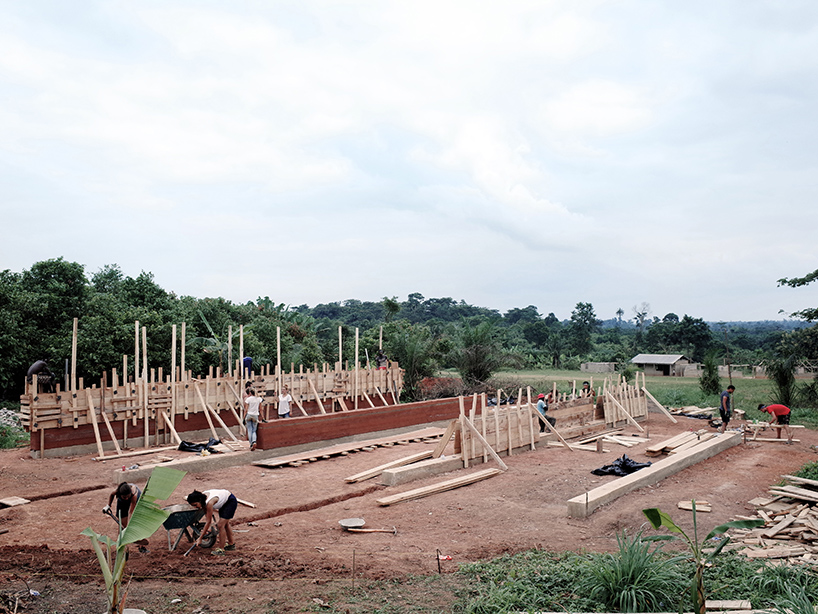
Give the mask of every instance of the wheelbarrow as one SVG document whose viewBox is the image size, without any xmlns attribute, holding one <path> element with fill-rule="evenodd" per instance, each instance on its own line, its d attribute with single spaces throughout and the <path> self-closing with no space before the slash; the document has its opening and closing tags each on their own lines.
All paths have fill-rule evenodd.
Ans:
<svg viewBox="0 0 818 614">
<path fill-rule="evenodd" d="M 187 504 L 176 504 L 162 509 L 171 513 L 162 525 L 167 530 L 169 552 L 175 550 L 181 540 L 182 536 L 186 536 L 189 542 L 194 542 L 201 534 L 205 524 L 202 520 L 205 510 L 195 508 Z M 201 547 L 210 548 L 215 544 L 218 533 L 215 526 L 211 526 L 210 532 L 202 538 Z M 174 542 L 172 538 L 172 533 L 175 529 L 179 531 Z"/>
</svg>

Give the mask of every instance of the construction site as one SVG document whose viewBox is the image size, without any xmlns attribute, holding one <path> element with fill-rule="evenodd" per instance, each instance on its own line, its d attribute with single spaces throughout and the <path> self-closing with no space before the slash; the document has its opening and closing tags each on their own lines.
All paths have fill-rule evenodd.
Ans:
<svg viewBox="0 0 818 614">
<path fill-rule="evenodd" d="M 343 364 L 269 368 L 245 374 L 241 368 L 195 376 L 184 371 L 184 359 L 169 375 L 140 364 L 138 378 L 122 379 L 113 369 L 98 383 L 71 382 L 68 390 L 43 391 L 34 377 L 21 401 L 24 423 L 32 438 L 29 449 L 0 450 L 0 575 L 4 587 L 24 583 L 42 596 L 42 612 L 100 612 L 105 600 L 99 569 L 84 528 L 116 534 L 115 524 L 100 512 L 116 485 L 124 481 L 144 486 L 155 466 L 169 466 L 188 472 L 167 505 L 183 504 L 186 493 L 213 488 L 229 489 L 241 502 L 233 523 L 237 550 L 214 558 L 206 548 L 192 550 L 181 534 L 160 528 L 144 552 L 132 551 L 128 565 L 131 581 L 129 602 L 150 611 L 229 612 L 306 612 L 327 599 L 328 586 L 338 582 L 351 584 L 454 572 L 458 565 L 531 549 L 609 551 L 616 548 L 616 531 L 637 529 L 645 522 L 641 510 L 652 506 L 677 512 L 680 525 L 689 526 L 692 518 L 683 503 L 695 500 L 708 503 L 700 521 L 710 526 L 755 513 L 763 501 L 770 521 L 804 511 L 782 504 L 805 488 L 769 494 L 769 487 L 814 458 L 818 437 L 809 429 L 799 429 L 793 446 L 742 420 L 722 435 L 694 415 L 673 414 L 654 399 L 642 374 L 629 384 L 616 375 L 594 382 L 585 397 L 574 382 L 569 393 L 552 390 L 548 413 L 554 426 L 536 410 L 537 394 L 528 387 L 413 403 L 399 403 L 403 375 L 397 362 L 381 370 Z M 247 382 L 270 401 L 271 419 L 259 425 L 258 448 L 251 452 L 242 425 L 242 393 Z M 812 545 L 783 553 L 774 535 L 747 537 L 772 558 L 813 557 Z M 646 467 L 622 477 L 590 473 L 626 455 Z M 286 383 L 295 402 L 291 419 L 275 419 L 275 399 Z M 216 439 L 211 453 L 182 452 L 178 444 Z M 170 609 L 171 601 L 186 607 Z"/>
</svg>

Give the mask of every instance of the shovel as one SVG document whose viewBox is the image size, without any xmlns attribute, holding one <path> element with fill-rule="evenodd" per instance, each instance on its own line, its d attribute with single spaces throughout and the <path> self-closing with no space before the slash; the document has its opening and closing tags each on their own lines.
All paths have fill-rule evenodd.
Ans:
<svg viewBox="0 0 818 614">
<path fill-rule="evenodd" d="M 192 546 L 183 554 L 184 557 L 188 556 L 189 553 L 196 547 L 196 543 L 194 542 Z"/>
</svg>

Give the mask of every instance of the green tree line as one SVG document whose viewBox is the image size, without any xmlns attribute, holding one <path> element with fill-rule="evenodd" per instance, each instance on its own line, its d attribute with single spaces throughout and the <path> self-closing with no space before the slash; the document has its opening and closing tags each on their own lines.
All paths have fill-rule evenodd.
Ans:
<svg viewBox="0 0 818 614">
<path fill-rule="evenodd" d="M 467 384 L 477 387 L 503 367 L 576 369 L 585 361 L 625 363 L 637 353 L 681 353 L 698 362 L 709 353 L 718 361 L 728 354 L 733 363 L 757 363 L 782 353 L 804 359 L 818 359 L 818 333 L 798 322 L 712 323 L 687 315 L 651 316 L 648 304 L 633 307 L 633 319 L 624 319 L 624 308 L 605 321 L 599 318 L 590 302 L 578 302 L 568 319 L 560 320 L 553 312 L 543 315 L 534 304 L 502 312 L 447 298 L 428 298 L 413 292 L 403 302 L 392 296 L 376 302 L 355 300 L 290 307 L 265 297 L 239 305 L 225 299 L 179 296 L 160 287 L 148 271 L 128 278 L 115 263 L 89 275 L 81 264 L 59 258 L 38 262 L 20 273 L 0 271 L 0 397 L 13 400 L 21 393 L 27 368 L 36 360 L 45 359 L 62 382 L 65 362 L 71 356 L 72 318 L 79 318 L 77 374 L 88 382 L 98 381 L 104 371 L 121 367 L 123 354 L 129 355 L 129 375 L 133 377 L 134 320 L 147 328 L 148 366 L 170 370 L 171 325 L 186 322 L 186 366 L 198 375 L 214 365 L 227 369 L 228 331 L 232 328 L 233 359 L 238 358 L 238 330 L 243 324 L 245 355 L 252 357 L 255 365 L 276 364 L 276 329 L 280 326 L 283 369 L 292 364 L 335 363 L 338 359 L 338 327 L 342 329 L 344 361 L 354 362 L 355 327 L 360 333 L 360 355 L 363 363 L 377 351 L 381 326 L 386 355 L 406 369 L 406 398 L 418 398 L 420 381 L 443 367 L 458 370 Z"/>
</svg>

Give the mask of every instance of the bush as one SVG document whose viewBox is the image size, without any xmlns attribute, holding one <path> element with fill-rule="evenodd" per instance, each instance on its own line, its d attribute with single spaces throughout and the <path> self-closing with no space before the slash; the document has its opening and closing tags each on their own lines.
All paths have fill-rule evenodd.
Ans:
<svg viewBox="0 0 818 614">
<path fill-rule="evenodd" d="M 678 564 L 684 557 L 666 557 L 662 555 L 660 546 L 650 547 L 657 543 L 643 540 L 641 531 L 629 539 L 624 532 L 617 534 L 618 552 L 613 554 L 603 554 L 583 567 L 578 584 L 578 590 L 592 599 L 602 602 L 609 611 L 630 612 L 672 611 L 679 602 L 684 584 Z"/>
<path fill-rule="evenodd" d="M 718 373 L 718 368 L 714 352 L 709 352 L 706 356 L 702 364 L 702 373 L 699 380 L 700 390 L 706 395 L 720 394 L 721 388 L 720 379 Z"/>
<path fill-rule="evenodd" d="M 30 440 L 28 434 L 20 428 L 7 426 L 0 426 L 0 448 L 6 449 L 9 448 L 14 448 L 26 443 Z"/>
</svg>

